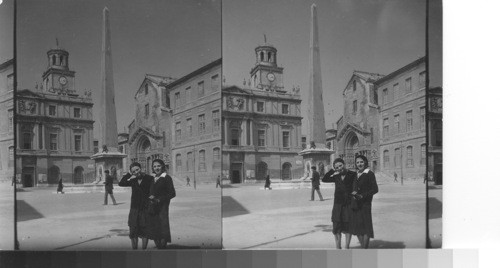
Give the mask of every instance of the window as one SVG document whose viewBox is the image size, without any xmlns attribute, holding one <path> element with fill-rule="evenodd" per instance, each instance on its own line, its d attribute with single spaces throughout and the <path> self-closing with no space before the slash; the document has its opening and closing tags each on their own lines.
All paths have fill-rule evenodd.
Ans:
<svg viewBox="0 0 500 268">
<path fill-rule="evenodd" d="M 43 127 L 40 123 L 38 126 L 38 145 L 40 150 L 43 149 L 44 142 L 43 137 L 44 139 L 43 131 Z"/>
<path fill-rule="evenodd" d="M 182 136 L 181 129 L 181 122 L 176 122 L 175 125 L 175 139 L 176 141 L 180 141 L 181 139 L 181 134 Z"/>
<path fill-rule="evenodd" d="M 378 95 L 378 91 L 372 88 L 373 94 L 373 102 L 376 106 L 377 105 L 379 104 Z"/>
<path fill-rule="evenodd" d="M 216 132 L 220 131 L 220 114 L 219 110 L 214 110 L 216 111 L 212 111 L 212 115 L 213 127 L 213 132 Z"/>
<path fill-rule="evenodd" d="M 187 161 L 186 165 L 187 167 L 187 171 L 192 171 L 193 169 L 193 165 L 194 161 L 193 154 L 192 152 L 188 152 L 187 155 Z"/>
<path fill-rule="evenodd" d="M 405 86 L 406 94 L 407 94 L 411 93 L 412 89 L 412 81 L 411 76 L 409 79 L 408 77 L 405 81 Z"/>
<path fill-rule="evenodd" d="M 14 74 L 11 74 L 7 75 L 7 90 L 13 90 L 14 80 Z"/>
<path fill-rule="evenodd" d="M 188 118 L 186 122 L 187 130 L 187 136 L 190 137 L 192 136 L 192 119 L 190 118 Z"/>
<path fill-rule="evenodd" d="M 398 114 L 394 116 L 394 133 L 396 134 L 400 132 L 400 127 L 399 114 Z"/>
<path fill-rule="evenodd" d="M 237 129 L 231 129 L 231 145 L 235 145 L 235 146 L 239 145 L 239 130 Z"/>
<path fill-rule="evenodd" d="M 383 104 L 387 104 L 388 102 L 388 89 L 386 88 L 384 89 L 383 90 Z"/>
<path fill-rule="evenodd" d="M 355 79 L 352 84 L 353 92 L 355 92 L 357 88 L 357 84 Z"/>
<path fill-rule="evenodd" d="M 435 136 L 436 141 L 435 139 L 435 145 L 438 146 L 442 146 L 442 130 L 437 130 L 435 133 L 436 137 Z"/>
<path fill-rule="evenodd" d="M 198 83 L 198 96 L 200 97 L 204 96 L 205 92 L 204 91 L 204 81 L 202 81 Z"/>
<path fill-rule="evenodd" d="M 205 155 L 205 150 L 200 150 L 199 153 L 199 165 L 198 170 L 200 171 L 204 171 L 206 170 Z"/>
<path fill-rule="evenodd" d="M 423 144 L 421 146 L 421 153 L 420 164 L 421 166 L 425 166 L 426 164 L 426 146 L 427 145 Z"/>
<path fill-rule="evenodd" d="M 264 129 L 259 129 L 258 132 L 258 146 L 262 147 L 266 146 L 265 142 L 265 138 L 266 132 Z"/>
<path fill-rule="evenodd" d="M 55 133 L 50 133 L 50 150 L 52 151 L 56 151 L 58 150 L 57 145 L 58 145 L 57 142 L 57 134 Z"/>
<path fill-rule="evenodd" d="M 11 167 L 15 166 L 14 165 L 14 148 L 15 147 L 11 146 L 9 148 L 9 162 L 8 166 Z"/>
<path fill-rule="evenodd" d="M 282 114 L 289 114 L 289 105 L 287 104 L 282 104 Z"/>
<path fill-rule="evenodd" d="M 220 148 L 216 147 L 213 150 L 213 159 L 216 161 L 220 160 Z"/>
<path fill-rule="evenodd" d="M 285 148 L 289 148 L 290 146 L 290 133 L 287 131 L 283 131 L 282 135 L 283 139 L 283 147 Z"/>
<path fill-rule="evenodd" d="M 357 100 L 354 100 L 353 103 L 352 109 L 352 113 L 355 114 L 357 113 Z"/>
<path fill-rule="evenodd" d="M 390 119 L 386 118 L 384 119 L 383 120 L 383 132 L 382 134 L 383 138 L 387 138 L 389 134 L 389 120 Z"/>
<path fill-rule="evenodd" d="M 406 131 L 409 132 L 413 130 L 413 124 L 412 111 L 407 111 L 406 114 Z"/>
<path fill-rule="evenodd" d="M 420 110 L 420 129 L 425 129 L 425 122 L 426 124 L 425 113 L 426 115 L 425 107 L 421 107 Z"/>
<path fill-rule="evenodd" d="M 145 95 L 148 95 L 149 87 L 149 86 L 146 82 L 144 90 Z"/>
<path fill-rule="evenodd" d="M 413 167 L 414 163 L 413 165 L 413 148 L 412 146 L 408 146 L 407 149 L 407 167 Z"/>
<path fill-rule="evenodd" d="M 97 154 L 99 152 L 99 148 L 98 144 L 99 142 L 95 140 L 93 142 L 94 154 Z M 133 161 L 131 162 L 135 162 L 137 161 Z"/>
<path fill-rule="evenodd" d="M 80 108 L 76 108 L 75 106 L 74 111 L 74 118 L 81 118 L 81 110 Z"/>
<path fill-rule="evenodd" d="M 211 77 L 211 87 L 212 91 L 217 91 L 219 87 L 219 75 L 215 75 Z"/>
<path fill-rule="evenodd" d="M 54 105 L 49 105 L 49 116 L 56 116 L 56 106 Z"/>
<path fill-rule="evenodd" d="M 306 149 L 307 147 L 307 138 L 305 137 L 301 137 L 301 139 L 302 149 Z"/>
<path fill-rule="evenodd" d="M 8 112 L 8 122 L 9 132 L 12 132 L 13 130 L 13 109 L 9 109 Z"/>
<path fill-rule="evenodd" d="M 175 108 L 178 108 L 180 105 L 180 92 L 176 92 L 174 95 L 174 98 Z"/>
<path fill-rule="evenodd" d="M 199 130 L 199 134 L 201 134 L 205 133 L 205 116 L 206 115 L 202 114 L 198 116 Z"/>
<path fill-rule="evenodd" d="M 74 149 L 77 153 L 78 152 L 82 151 L 82 139 L 81 135 L 75 135 L 74 138 Z"/>
<path fill-rule="evenodd" d="M 400 167 L 401 161 L 401 157 L 402 157 L 401 153 L 401 149 L 400 148 L 396 148 L 394 152 L 395 152 L 394 157 L 394 163 L 395 167 Z"/>
<path fill-rule="evenodd" d="M 264 102 L 260 101 L 257 101 L 257 112 L 264 112 Z"/>
<path fill-rule="evenodd" d="M 424 88 L 426 83 L 426 72 L 424 71 L 420 73 L 419 74 L 419 88 Z"/>
<path fill-rule="evenodd" d="M 145 104 L 145 117 L 148 117 L 149 115 L 149 104 Z"/>
<path fill-rule="evenodd" d="M 187 87 L 185 90 L 186 98 L 186 102 L 189 102 L 191 95 L 191 87 Z"/>
<path fill-rule="evenodd" d="M 397 83 L 393 85 L 394 99 L 395 100 L 397 100 L 399 97 L 399 83 Z"/>
<path fill-rule="evenodd" d="M 390 159 L 389 152 L 388 150 L 384 150 L 383 153 L 383 160 L 384 168 L 388 168 L 389 166 Z"/>
<path fill-rule="evenodd" d="M 32 138 L 31 133 L 27 132 L 24 132 L 23 135 L 23 149 L 32 149 Z"/>
<path fill-rule="evenodd" d="M 176 171 L 179 172 L 181 171 L 182 167 L 182 161 L 181 154 L 176 154 L 175 160 L 176 166 Z"/>
</svg>

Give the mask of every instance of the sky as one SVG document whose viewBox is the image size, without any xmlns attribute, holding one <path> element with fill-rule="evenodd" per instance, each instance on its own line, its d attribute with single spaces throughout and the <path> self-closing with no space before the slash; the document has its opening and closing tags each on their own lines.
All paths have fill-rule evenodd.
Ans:
<svg viewBox="0 0 500 268">
<path fill-rule="evenodd" d="M 99 119 L 99 96 L 101 73 L 102 13 L 104 7 L 108 6 L 110 22 L 115 94 L 118 127 L 119 133 L 132 121 L 135 115 L 134 96 L 146 74 L 162 75 L 179 78 L 221 57 L 221 5 L 219 0 L 150 0 L 144 1 L 136 0 L 18 0 L 18 88 L 34 89 L 35 84 L 42 81 L 41 76 L 47 66 L 47 51 L 55 46 L 57 37 L 60 46 L 69 52 L 69 68 L 76 72 L 76 89 L 89 89 L 93 90 L 94 110 L 94 120 Z M 99 139 L 100 131 L 97 122 L 94 125 L 94 135 Z"/>
<path fill-rule="evenodd" d="M 314 2 L 317 6 L 321 65 L 326 128 L 332 128 L 332 124 L 339 119 L 343 110 L 342 93 L 354 70 L 388 74 L 425 55 L 425 0 L 318 0 L 314 1 L 292 0 L 232 0 L 223 2 L 223 72 L 227 85 L 242 85 L 244 79 L 248 80 L 251 67 L 255 64 L 254 48 L 264 42 L 263 34 L 267 35 L 267 41 L 277 48 L 277 62 L 284 70 L 284 85 L 286 90 L 290 90 L 294 85 L 300 86 L 302 101 L 302 129 L 304 135 L 308 132 L 307 107 L 309 75 L 308 71 L 310 26 L 310 8 Z"/>
<path fill-rule="evenodd" d="M 13 58 L 13 16 L 14 12 L 13 11 L 13 0 L 2 0 L 0 6 L 0 64 L 4 62 Z"/>
</svg>

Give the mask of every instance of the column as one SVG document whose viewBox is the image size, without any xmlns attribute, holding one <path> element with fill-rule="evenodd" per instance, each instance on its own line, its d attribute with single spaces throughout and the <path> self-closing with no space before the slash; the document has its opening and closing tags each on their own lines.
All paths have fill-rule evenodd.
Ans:
<svg viewBox="0 0 500 268">
<path fill-rule="evenodd" d="M 246 146 L 247 144 L 247 139 L 246 134 L 247 136 L 246 129 L 246 120 L 241 120 L 240 127 L 241 132 L 240 139 L 240 145 L 242 146 Z"/>
<path fill-rule="evenodd" d="M 250 146 L 253 146 L 254 144 L 254 135 L 253 124 L 253 120 L 249 119 L 250 133 Z"/>
<path fill-rule="evenodd" d="M 229 140 L 228 131 L 227 120 L 224 118 L 222 118 L 223 124 L 224 140 L 223 138 L 224 142 L 224 145 L 228 145 L 228 138 Z"/>
</svg>

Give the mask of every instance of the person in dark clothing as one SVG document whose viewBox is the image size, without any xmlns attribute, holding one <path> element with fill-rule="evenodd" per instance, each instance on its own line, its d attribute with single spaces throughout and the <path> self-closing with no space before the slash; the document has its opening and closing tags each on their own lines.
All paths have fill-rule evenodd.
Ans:
<svg viewBox="0 0 500 268">
<path fill-rule="evenodd" d="M 394 181 L 392 182 L 398 182 L 397 177 L 398 179 L 398 175 L 395 171 L 393 177 L 394 175 Z"/>
<path fill-rule="evenodd" d="M 270 177 L 268 174 L 265 179 L 265 185 L 264 189 L 267 190 L 271 190 L 272 188 L 270 187 L 271 181 L 270 182 Z"/>
<path fill-rule="evenodd" d="M 155 159 L 152 164 L 152 168 L 155 175 L 153 183 L 151 185 L 149 198 L 150 202 L 148 210 L 149 216 L 149 225 L 152 230 L 152 236 L 158 249 L 165 249 L 168 242 L 171 242 L 171 237 L 169 219 L 169 210 L 170 200 L 176 196 L 176 192 L 174 187 L 172 178 L 167 173 L 165 163 L 159 159 Z"/>
<path fill-rule="evenodd" d="M 311 168 L 312 172 L 312 177 L 311 182 L 312 184 L 311 197 L 310 201 L 314 201 L 315 191 L 317 191 L 320 201 L 324 201 L 320 191 L 320 176 L 318 172 L 316 170 L 316 166 L 312 166 Z"/>
<path fill-rule="evenodd" d="M 342 233 L 345 233 L 345 248 L 349 250 L 351 238 L 351 234 L 349 231 L 349 221 L 351 217 L 351 209 L 350 205 L 353 182 L 356 178 L 356 173 L 345 168 L 345 162 L 340 158 L 334 159 L 334 169 L 333 169 L 326 173 L 321 182 L 335 183 L 334 203 L 332 211 L 331 220 L 333 224 L 333 228 L 332 232 L 335 236 L 336 246 L 337 249 L 341 249 L 341 243 Z"/>
<path fill-rule="evenodd" d="M 62 177 L 60 177 L 58 182 L 57 193 L 61 192 L 61 194 L 64 194 L 63 189 L 64 186 L 62 181 Z"/>
<path fill-rule="evenodd" d="M 221 187 L 221 178 L 219 174 L 216 180 L 216 188 Z"/>
<path fill-rule="evenodd" d="M 109 170 L 105 170 L 105 183 L 104 181 L 105 189 L 105 195 L 104 204 L 102 205 L 107 205 L 108 201 L 108 196 L 109 194 L 113 202 L 113 205 L 117 205 L 116 201 L 113 195 L 113 177 L 111 177 L 109 173 L 110 173 Z"/>
<path fill-rule="evenodd" d="M 151 185 L 153 181 L 153 177 L 149 175 L 142 173 L 140 163 L 135 162 L 130 165 L 130 172 L 123 176 L 118 185 L 122 187 L 131 187 L 132 189 L 130 210 L 128 218 L 129 233 L 129 237 L 131 240 L 133 250 L 138 248 L 138 242 L 139 236 L 142 240 L 142 249 L 146 249 L 148 244 L 148 239 L 151 234 L 151 232 L 146 224 L 148 215 L 147 212 Z"/>
<path fill-rule="evenodd" d="M 357 174 L 357 178 L 353 183 L 353 190 L 352 194 L 357 201 L 356 204 L 358 208 L 352 210 L 351 219 L 349 225 L 349 230 L 353 235 L 357 235 L 362 247 L 366 249 L 369 245 L 370 238 L 374 238 L 374 235 L 371 210 L 373 197 L 378 191 L 378 187 L 374 173 L 368 168 L 368 161 L 366 157 L 362 155 L 358 155 L 355 159 L 355 163 L 358 171 Z"/>
</svg>

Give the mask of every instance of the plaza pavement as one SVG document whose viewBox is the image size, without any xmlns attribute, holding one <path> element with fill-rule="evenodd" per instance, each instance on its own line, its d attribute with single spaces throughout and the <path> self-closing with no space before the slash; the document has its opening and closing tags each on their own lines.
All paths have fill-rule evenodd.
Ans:
<svg viewBox="0 0 500 268">
<path fill-rule="evenodd" d="M 0 182 L 0 250 L 14 250 L 14 195 L 13 186 L 11 186 L 11 182 Z"/>
<path fill-rule="evenodd" d="M 314 202 L 309 201 L 311 192 L 310 188 L 300 189 L 283 189 L 263 190 L 263 185 L 230 185 L 223 189 L 223 244 L 225 249 L 281 249 L 304 248 L 329 249 L 336 247 L 332 233 L 331 212 L 333 205 L 333 198 L 334 188 L 323 188 L 322 193 L 325 201 L 319 201 L 317 195 Z M 425 185 L 420 181 L 408 182 L 403 187 L 398 183 L 379 183 L 379 193 L 374 196 L 372 211 L 375 238 L 370 241 L 370 248 L 425 248 L 426 244 L 426 196 Z M 357 238 L 352 237 L 351 248 L 361 248 Z M 441 218 L 434 214 L 435 218 L 434 227 L 440 224 Z M 436 229 L 435 234 L 440 233 L 441 229 Z"/>
<path fill-rule="evenodd" d="M 18 238 L 21 250 L 131 250 L 127 221 L 130 205 L 130 191 L 116 191 L 114 195 L 118 205 L 112 205 L 112 201 L 108 200 L 109 205 L 103 206 L 104 192 L 56 194 L 56 187 L 49 188 L 32 188 L 18 193 Z M 172 243 L 167 248 L 176 249 L 221 248 L 221 188 L 216 189 L 214 184 L 197 184 L 197 191 L 190 187 L 176 187 L 176 196 L 170 203 L 170 225 L 172 237 Z M 154 243 L 150 241 L 147 250 L 156 250 Z"/>
</svg>

